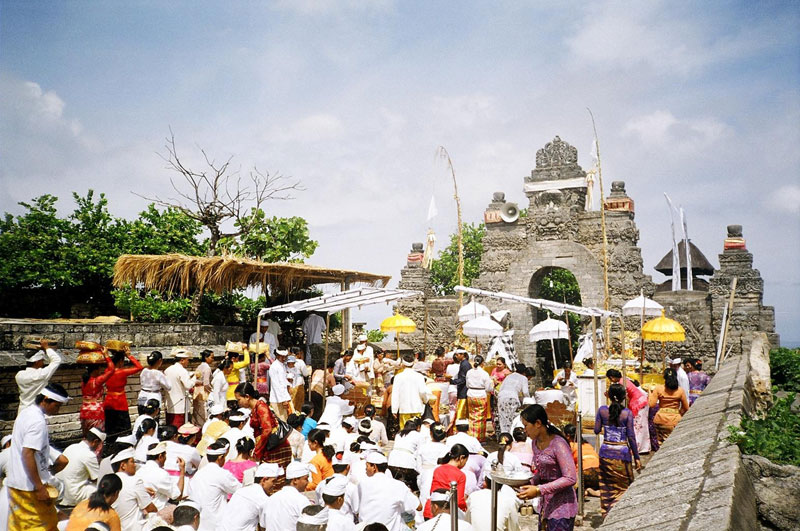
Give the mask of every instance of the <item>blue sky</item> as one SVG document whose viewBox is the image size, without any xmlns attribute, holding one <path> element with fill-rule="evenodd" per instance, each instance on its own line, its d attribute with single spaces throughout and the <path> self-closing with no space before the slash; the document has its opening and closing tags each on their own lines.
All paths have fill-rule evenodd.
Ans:
<svg viewBox="0 0 800 531">
<path fill-rule="evenodd" d="M 556 135 L 579 148 L 579 162 L 588 169 L 591 126 L 586 108 L 591 106 L 597 121 L 607 191 L 611 180 L 625 180 L 636 209 L 646 273 L 663 280 L 652 268 L 669 248 L 669 219 L 662 192 L 686 209 L 691 237 L 716 266 L 727 224 L 740 223 L 765 281 L 765 302 L 776 307 L 778 328 L 785 342 L 800 342 L 800 141 L 800 5 L 795 2 L 465 2 L 457 3 L 340 0 L 257 2 L 0 2 L 0 211 L 20 212 L 16 203 L 44 193 L 58 194 L 65 212 L 72 208 L 68 192 L 91 188 L 108 194 L 114 214 L 133 217 L 146 203 L 134 194 L 169 195 L 168 174 L 159 155 L 170 126 L 188 162 L 197 162 L 199 144 L 220 160 L 232 155 L 243 170 L 254 165 L 301 179 L 306 189 L 295 201 L 270 204 L 274 214 L 305 216 L 320 247 L 310 263 L 392 274 L 396 282 L 411 242 L 424 239 L 428 201 L 434 193 L 441 213 L 432 223 L 442 243 L 456 225 L 447 170 L 433 157 L 437 146 L 444 145 L 453 157 L 466 221 L 479 221 L 493 191 L 505 191 L 509 198 L 523 203 L 522 178 L 532 170 L 536 151 Z M 374 325 L 389 310 L 380 307 L 355 316 Z"/>
</svg>

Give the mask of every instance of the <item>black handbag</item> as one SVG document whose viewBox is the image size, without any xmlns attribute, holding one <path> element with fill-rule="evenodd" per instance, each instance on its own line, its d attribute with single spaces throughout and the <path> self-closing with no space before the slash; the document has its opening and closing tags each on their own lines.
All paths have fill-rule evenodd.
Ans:
<svg viewBox="0 0 800 531">
<path fill-rule="evenodd" d="M 292 428 L 284 421 L 277 416 L 274 411 L 270 407 L 270 410 L 276 422 L 276 426 L 269 435 L 266 444 L 266 450 L 270 451 L 276 448 L 286 440 L 291 432 Z"/>
</svg>

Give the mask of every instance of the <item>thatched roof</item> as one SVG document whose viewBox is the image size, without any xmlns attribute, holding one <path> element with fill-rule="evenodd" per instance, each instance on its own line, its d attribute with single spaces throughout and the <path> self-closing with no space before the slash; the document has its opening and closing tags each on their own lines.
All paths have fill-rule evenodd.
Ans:
<svg viewBox="0 0 800 531">
<path fill-rule="evenodd" d="M 690 240 L 689 246 L 691 257 L 693 275 L 713 275 L 714 268 L 703 254 Z M 658 262 L 654 269 L 662 273 L 667 276 L 672 276 L 672 249 Z M 684 277 L 687 269 L 686 258 L 686 253 L 684 241 L 678 242 L 679 260 L 682 275 Z"/>
<path fill-rule="evenodd" d="M 269 287 L 280 292 L 287 293 L 315 285 L 330 284 L 340 284 L 346 281 L 353 287 L 358 284 L 383 288 L 392 277 L 350 270 L 333 269 L 298 263 L 268 263 L 232 256 L 198 257 L 175 254 L 163 255 L 121 255 L 115 264 L 113 286 L 139 285 L 162 292 L 175 292 L 186 294 L 196 289 L 218 293 L 250 287 Z"/>
</svg>

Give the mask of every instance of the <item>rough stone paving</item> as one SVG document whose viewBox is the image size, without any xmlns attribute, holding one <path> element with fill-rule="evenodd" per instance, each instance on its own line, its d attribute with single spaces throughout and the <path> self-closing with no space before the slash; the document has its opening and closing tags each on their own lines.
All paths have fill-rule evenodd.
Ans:
<svg viewBox="0 0 800 531">
<path fill-rule="evenodd" d="M 574 275 L 579 285 L 583 305 L 603 308 L 605 301 L 603 266 L 601 212 L 586 209 L 586 172 L 577 164 L 577 149 L 557 137 L 536 153 L 536 168 L 523 180 L 528 203 L 527 217 L 504 221 L 499 212 L 508 205 L 503 192 L 495 192 L 485 212 L 486 232 L 479 276 L 473 283 L 473 287 L 528 297 L 538 297 L 543 276 L 554 268 L 567 269 Z M 779 346 L 779 336 L 775 333 L 774 308 L 763 305 L 763 281 L 758 270 L 753 268 L 753 256 L 745 247 L 740 225 L 729 225 L 724 251 L 719 255 L 720 266 L 707 282 L 697 282 L 697 291 L 658 291 L 650 276 L 644 274 L 633 200 L 627 196 L 624 181 L 613 181 L 609 195 L 603 202 L 605 207 L 610 309 L 618 311 L 625 302 L 643 293 L 665 306 L 667 316 L 679 321 L 686 330 L 686 342 L 666 344 L 668 355 L 700 357 L 706 361 L 706 370 L 712 370 L 724 309 L 728 302 L 732 278 L 737 277 L 738 281 L 727 344 L 733 356 L 743 351 L 742 335 L 754 331 L 765 331 L 771 344 Z M 424 345 L 423 323 L 427 320 L 427 349 L 452 342 L 457 322 L 458 296 L 436 296 L 431 287 L 430 272 L 421 266 L 422 243 L 413 243 L 406 265 L 401 271 L 400 288 L 422 290 L 427 295 L 400 301 L 397 309 L 418 323 L 418 332 L 402 336 L 405 342 L 420 350 Z M 527 333 L 535 323 L 536 315 L 528 305 L 478 298 L 479 302 L 494 310 L 505 309 L 511 311 L 515 332 L 515 347 L 522 362 L 542 366 L 536 356 L 536 345 L 528 342 Z M 639 329 L 639 318 L 626 318 L 626 330 Z M 646 349 L 652 361 L 660 361 L 660 347 Z M 618 332 L 619 321 L 612 322 L 612 332 Z M 729 240 L 737 243 L 728 247 Z"/>
</svg>

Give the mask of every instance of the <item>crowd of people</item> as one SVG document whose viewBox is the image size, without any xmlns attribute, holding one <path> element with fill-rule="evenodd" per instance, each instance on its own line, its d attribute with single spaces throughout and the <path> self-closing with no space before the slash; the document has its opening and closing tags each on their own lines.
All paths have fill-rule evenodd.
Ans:
<svg viewBox="0 0 800 531">
<path fill-rule="evenodd" d="M 12 432 L 1 439 L 0 476 L 6 477 L 0 495 L 9 501 L 0 505 L 0 530 L 120 531 L 353 530 L 449 529 L 450 485 L 456 482 L 459 530 L 490 530 L 490 495 L 494 472 L 531 478 L 531 484 L 515 490 L 503 484 L 498 491 L 498 530 L 519 530 L 519 509 L 535 500 L 543 530 L 572 529 L 577 512 L 576 481 L 579 468 L 575 425 L 557 428 L 529 394 L 534 369 L 496 357 L 487 371 L 484 359 L 459 348 L 438 348 L 432 356 L 406 354 L 396 360 L 369 346 L 365 336 L 326 367 L 312 368 L 300 347 L 281 348 L 267 321 L 260 351 L 253 344 L 227 343 L 225 356 L 218 363 L 210 350 L 194 353 L 178 346 L 171 352 L 174 362 L 162 372 L 163 354 L 150 352 L 144 365 L 125 348 L 104 349 L 103 362 L 89 365 L 82 380 L 80 419 L 83 439 L 59 452 L 50 445 L 47 421 L 71 398 L 63 387 L 51 381 L 62 358 L 45 340 L 17 377 L 21 404 Z M 608 405 L 598 408 L 594 430 L 604 440 L 597 453 L 589 443 L 581 446 L 586 493 L 598 495 L 605 514 L 633 480 L 633 470 L 641 468 L 640 452 L 656 450 L 709 381 L 697 360 L 689 360 L 687 376 L 680 359 L 664 372 L 665 383 L 647 394 L 617 371 L 608 370 Z M 140 372 L 140 387 L 136 402 L 137 416 L 132 424 L 126 392 L 127 378 Z M 571 367 L 556 376 L 556 383 L 570 393 Z M 654 426 L 645 443 L 636 429 L 639 425 Z M 485 446 L 491 437 L 499 450 L 489 453 Z M 188 368 L 193 358 L 199 363 L 192 372 Z"/>
</svg>

